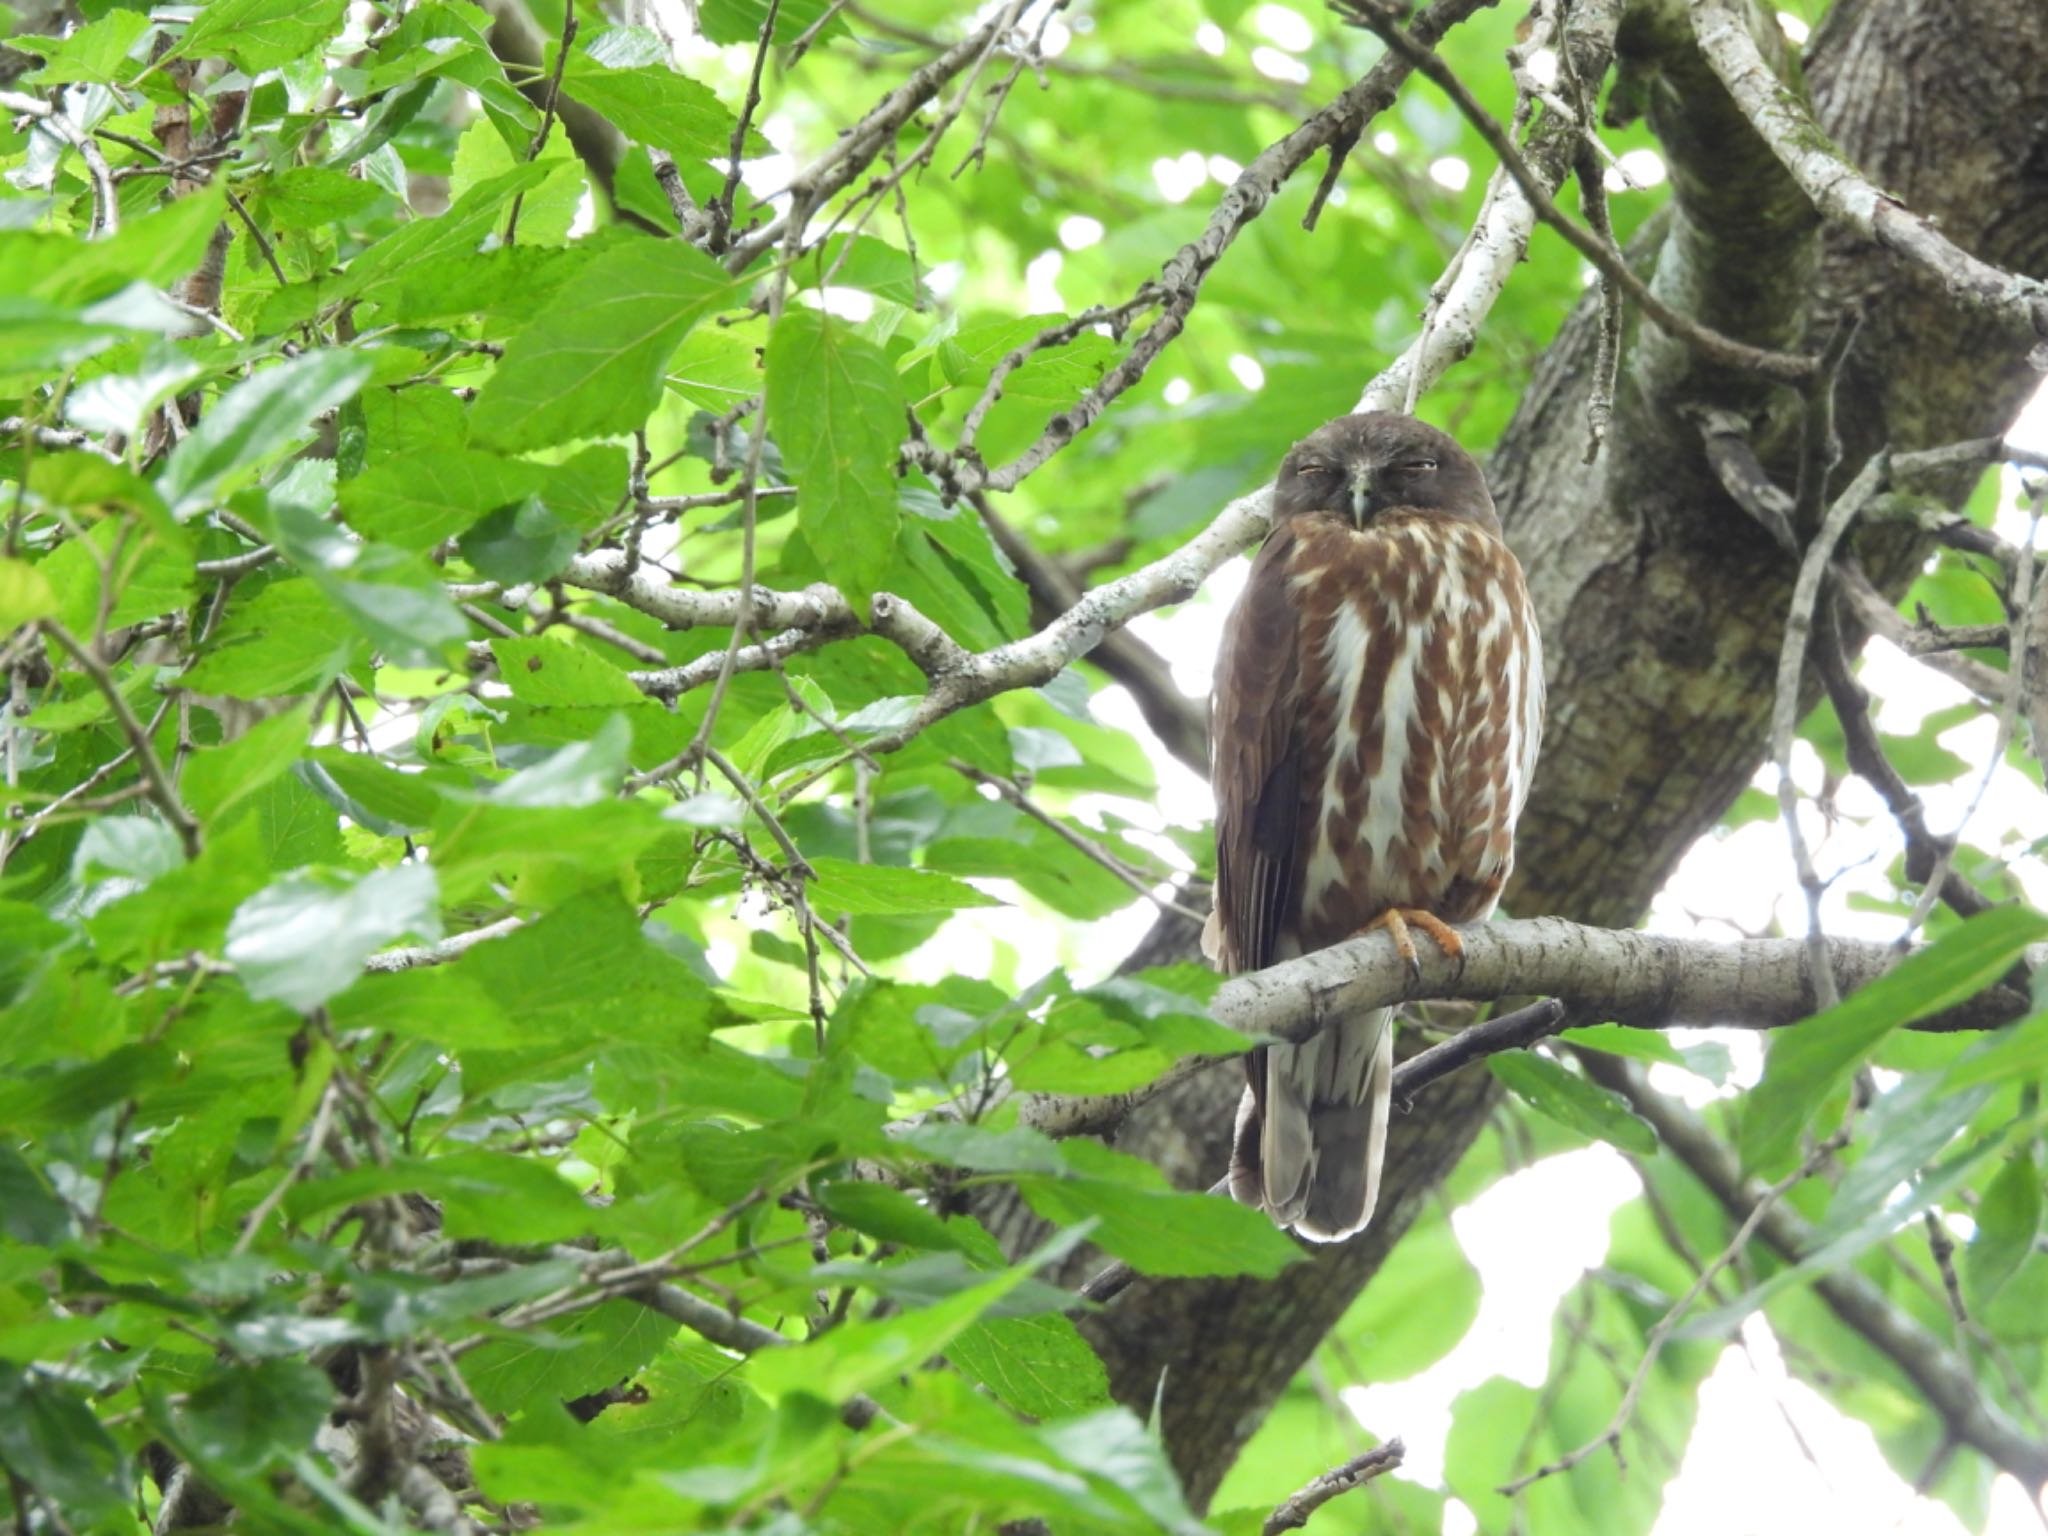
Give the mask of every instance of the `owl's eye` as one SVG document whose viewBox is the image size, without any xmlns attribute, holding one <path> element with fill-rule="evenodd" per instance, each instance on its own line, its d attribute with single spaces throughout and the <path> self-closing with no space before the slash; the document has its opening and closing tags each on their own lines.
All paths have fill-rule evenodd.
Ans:
<svg viewBox="0 0 2048 1536">
<path fill-rule="evenodd" d="M 1337 475 L 1339 472 L 1335 466 L 1327 463 L 1311 462 L 1299 466 L 1298 473 L 1305 477 L 1327 477 Z"/>
<path fill-rule="evenodd" d="M 1405 462 L 1401 467 L 1406 471 L 1422 473 L 1434 472 L 1439 466 L 1435 459 L 1425 458 Z"/>
</svg>

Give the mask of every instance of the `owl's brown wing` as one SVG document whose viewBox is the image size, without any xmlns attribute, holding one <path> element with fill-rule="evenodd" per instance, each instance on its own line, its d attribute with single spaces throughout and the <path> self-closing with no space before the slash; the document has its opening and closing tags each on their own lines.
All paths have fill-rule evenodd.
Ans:
<svg viewBox="0 0 2048 1536">
<path fill-rule="evenodd" d="M 1287 568 L 1296 541 L 1290 528 L 1283 527 L 1269 536 L 1252 565 L 1245 589 L 1230 615 L 1220 645 L 1211 709 L 1212 781 L 1217 804 L 1217 880 L 1214 903 L 1220 941 L 1214 956 L 1227 974 L 1258 969 L 1272 963 L 1281 930 L 1296 896 L 1301 757 L 1297 608 L 1288 591 Z"/>
</svg>

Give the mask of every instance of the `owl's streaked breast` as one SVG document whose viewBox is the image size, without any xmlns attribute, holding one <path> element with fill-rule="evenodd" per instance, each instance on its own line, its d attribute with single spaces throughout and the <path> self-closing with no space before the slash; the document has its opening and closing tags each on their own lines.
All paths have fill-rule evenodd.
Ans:
<svg viewBox="0 0 2048 1536">
<path fill-rule="evenodd" d="M 1490 913 L 1511 865 L 1513 825 L 1527 791 L 1541 711 L 1540 658 L 1514 638 L 1535 626 L 1513 620 L 1529 608 L 1519 569 L 1501 543 L 1476 527 L 1427 514 L 1394 515 L 1359 531 L 1332 522 L 1304 530 L 1286 576 L 1299 603 L 1304 708 L 1299 859 L 1303 875 L 1294 936 L 1304 950 L 1340 941 L 1390 905 L 1426 908 L 1456 923 Z"/>
</svg>

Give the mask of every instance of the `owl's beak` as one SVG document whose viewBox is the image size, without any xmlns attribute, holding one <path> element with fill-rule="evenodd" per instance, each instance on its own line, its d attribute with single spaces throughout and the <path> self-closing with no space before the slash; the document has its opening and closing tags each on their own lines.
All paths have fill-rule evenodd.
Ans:
<svg viewBox="0 0 2048 1536">
<path fill-rule="evenodd" d="M 1353 467 L 1350 474 L 1351 508 L 1355 525 L 1362 528 L 1367 520 L 1374 490 L 1374 466 L 1361 464 Z"/>
</svg>

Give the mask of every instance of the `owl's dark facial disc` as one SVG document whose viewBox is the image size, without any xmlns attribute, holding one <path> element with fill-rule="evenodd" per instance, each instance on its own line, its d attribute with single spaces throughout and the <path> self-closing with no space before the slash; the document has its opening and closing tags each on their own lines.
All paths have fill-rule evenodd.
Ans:
<svg viewBox="0 0 2048 1536">
<path fill-rule="evenodd" d="M 1337 517 L 1361 530 L 1386 513 L 1404 509 L 1428 511 L 1499 526 L 1478 464 L 1451 438 L 1420 420 L 1392 413 L 1370 413 L 1339 418 L 1316 430 L 1294 447 L 1282 466 L 1276 486 L 1275 518 L 1317 513 Z"/>
</svg>

